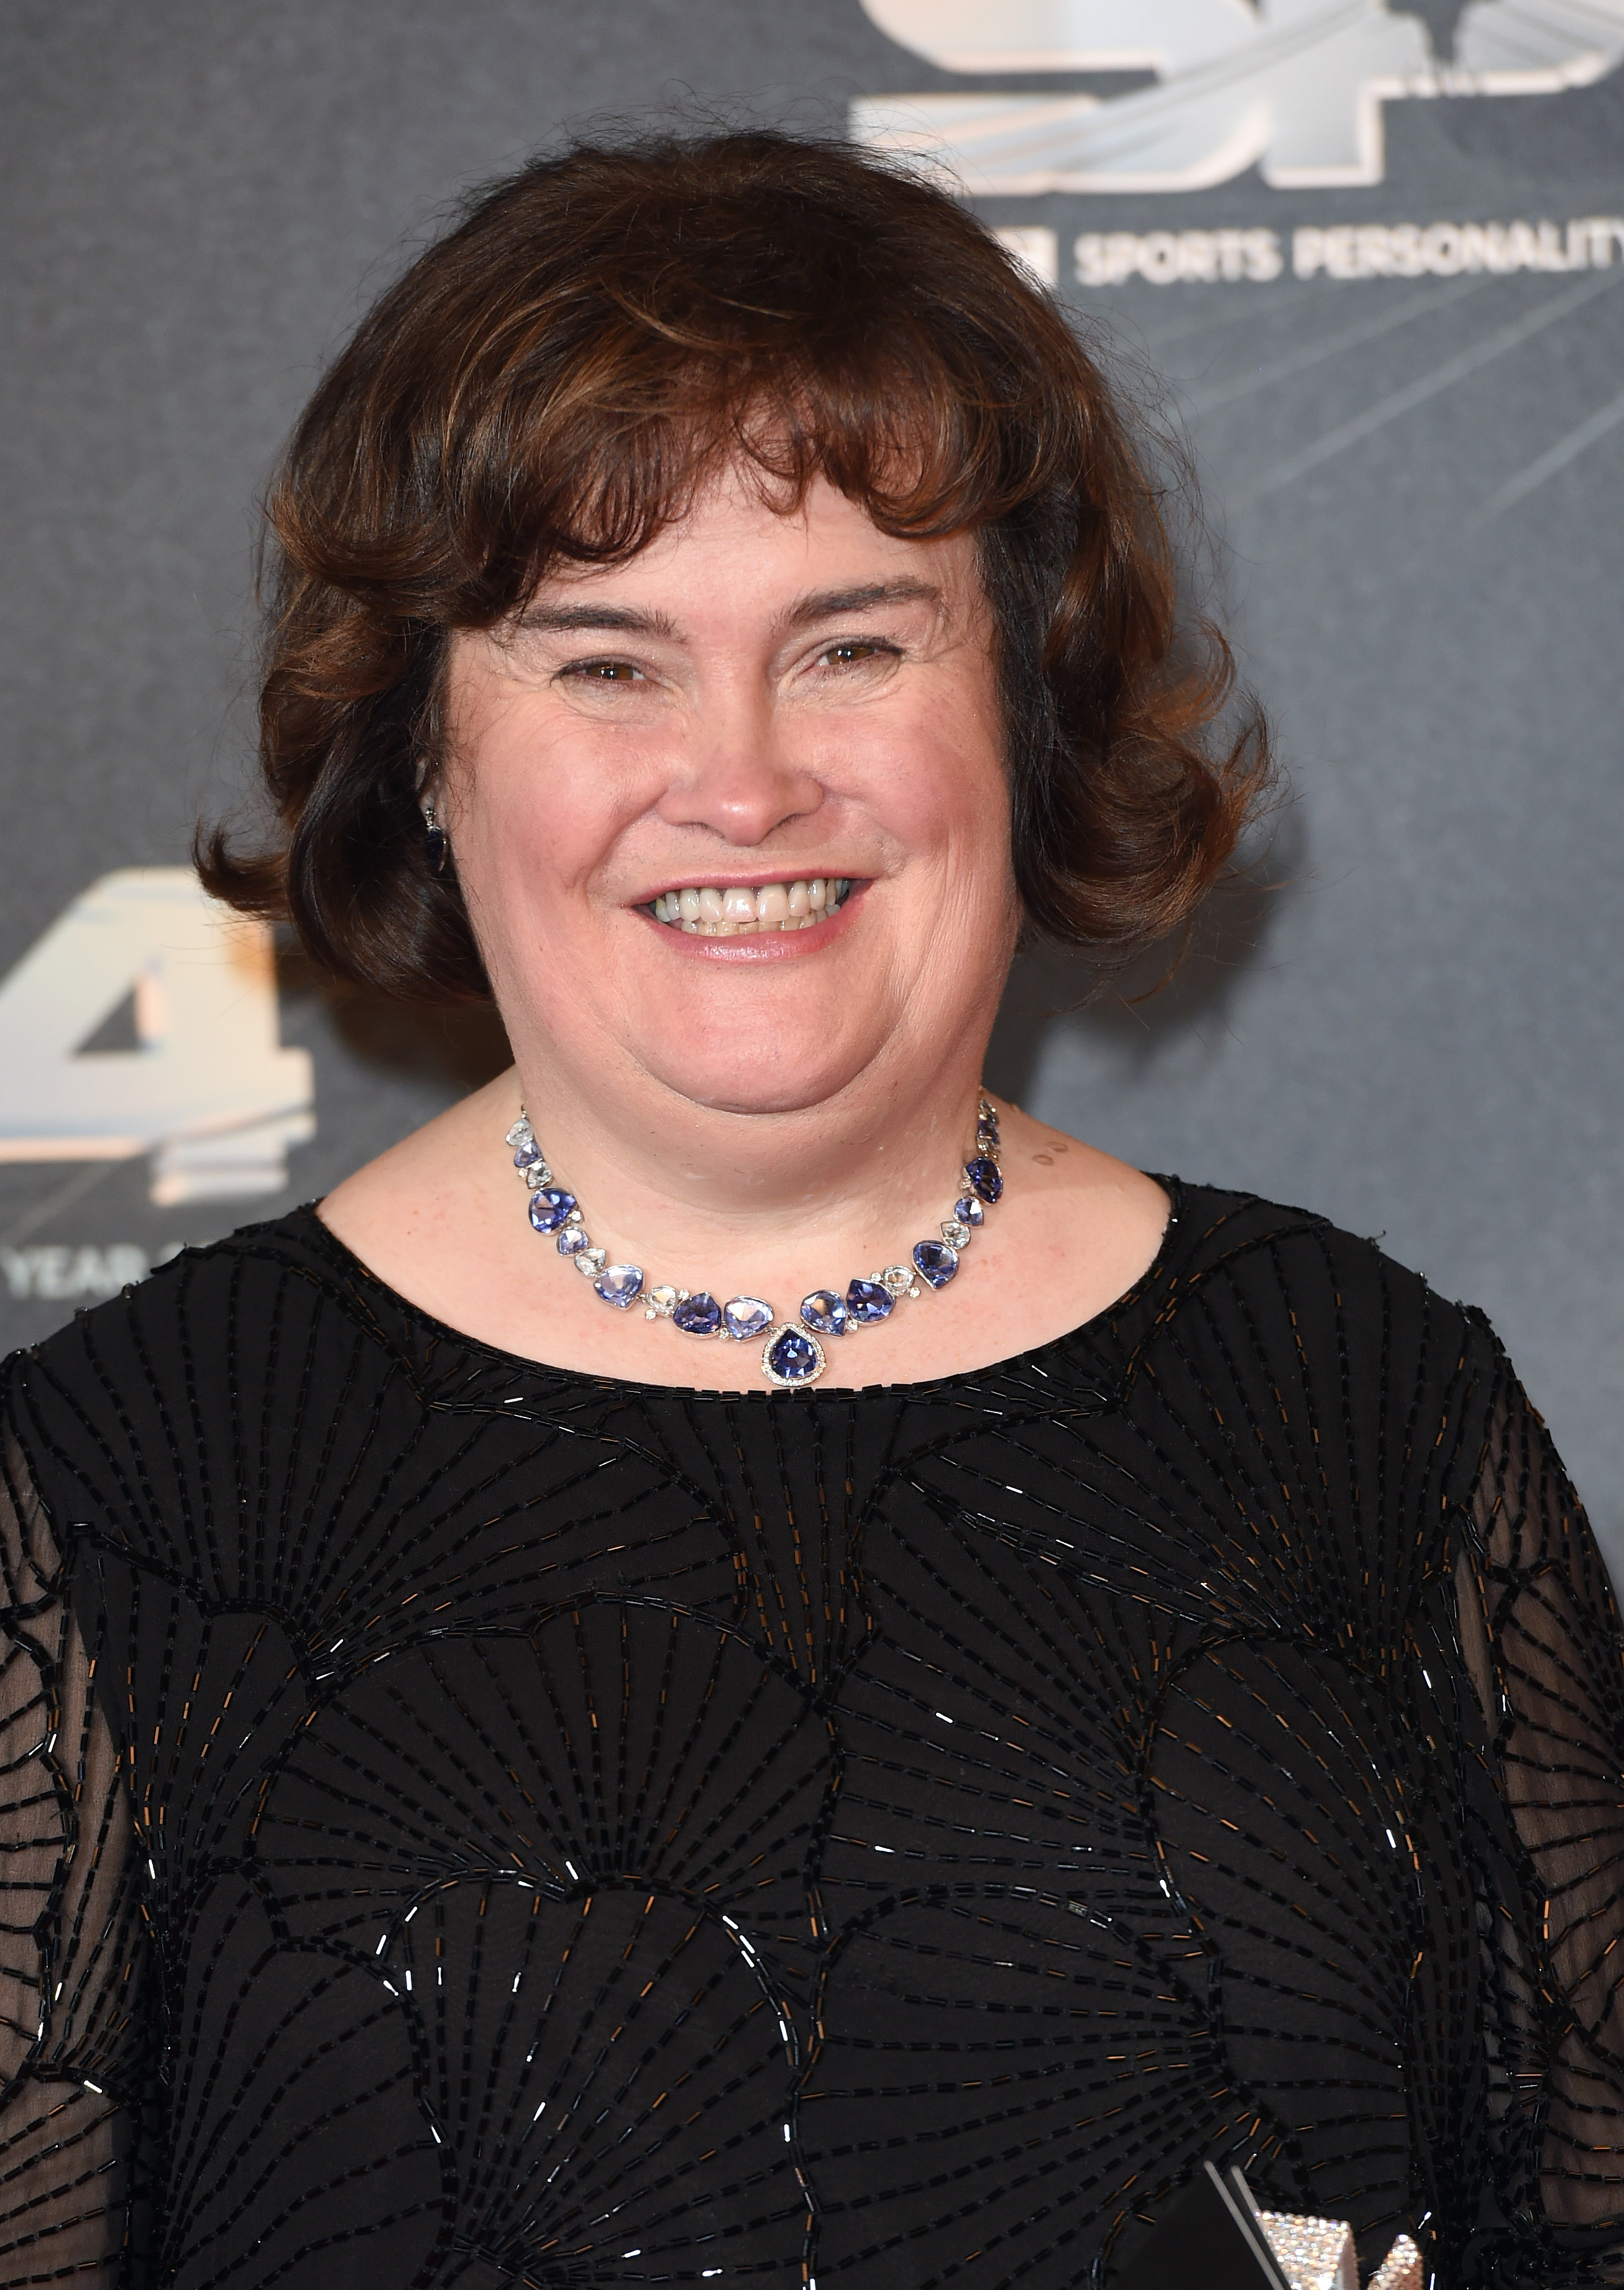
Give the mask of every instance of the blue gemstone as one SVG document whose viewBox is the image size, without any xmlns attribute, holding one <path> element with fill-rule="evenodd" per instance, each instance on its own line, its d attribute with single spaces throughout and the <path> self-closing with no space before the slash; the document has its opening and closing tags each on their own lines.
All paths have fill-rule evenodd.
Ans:
<svg viewBox="0 0 1624 2290">
<path fill-rule="evenodd" d="M 832 1292 L 812 1292 L 802 1301 L 801 1317 L 806 1325 L 820 1334 L 839 1335 L 846 1332 L 848 1315 L 845 1301 Z"/>
<path fill-rule="evenodd" d="M 634 1302 L 642 1290 L 644 1278 L 642 1269 L 630 1264 L 607 1265 L 593 1282 L 596 1293 L 606 1302 L 623 1309 Z"/>
<path fill-rule="evenodd" d="M 1001 1197 L 1004 1181 L 998 1165 L 989 1158 L 977 1157 L 967 1164 L 964 1170 L 965 1179 L 972 1192 L 988 1205 L 996 1204 Z"/>
<path fill-rule="evenodd" d="M 967 1195 L 956 1201 L 953 1214 L 957 1221 L 972 1228 L 978 1228 L 984 1223 L 985 1212 L 982 1203 L 972 1195 Z"/>
<path fill-rule="evenodd" d="M 553 1232 L 564 1223 L 577 1205 L 575 1197 L 562 1189 L 550 1187 L 537 1189 L 531 1194 L 529 1203 L 529 1217 L 533 1228 L 540 1233 Z"/>
<path fill-rule="evenodd" d="M 562 1256 L 570 1257 L 580 1253 L 590 1245 L 589 1237 L 583 1226 L 566 1226 L 558 1233 L 557 1250 Z"/>
<path fill-rule="evenodd" d="M 1000 1131 L 996 1114 L 983 1114 L 978 1118 L 977 1130 L 978 1143 L 996 1147 L 1000 1141 Z"/>
<path fill-rule="evenodd" d="M 894 1299 L 882 1284 L 854 1277 L 848 1286 L 845 1301 L 849 1320 L 854 1323 L 870 1323 L 884 1319 L 893 1309 Z"/>
<path fill-rule="evenodd" d="M 671 1316 L 675 1325 L 684 1332 L 704 1336 L 715 1336 L 722 1324 L 722 1309 L 712 1296 L 705 1292 L 700 1292 L 676 1304 Z"/>
<path fill-rule="evenodd" d="M 821 1372 L 823 1362 L 820 1351 L 811 1337 L 787 1325 L 767 1349 L 765 1362 L 770 1375 L 781 1383 L 796 1384 L 811 1381 Z"/>
<path fill-rule="evenodd" d="M 772 1325 L 776 1316 L 772 1305 L 763 1300 L 748 1296 L 739 1296 L 729 1300 L 723 1308 L 723 1322 L 729 1336 L 741 1341 L 764 1333 Z"/>
<path fill-rule="evenodd" d="M 913 1262 L 919 1275 L 933 1288 L 942 1287 L 956 1276 L 959 1262 L 957 1253 L 945 1242 L 928 1240 L 915 1245 L 912 1253 Z"/>
<path fill-rule="evenodd" d="M 540 1163 L 543 1157 L 540 1147 L 532 1139 L 518 1145 L 514 1152 L 513 1160 L 516 1168 L 524 1169 Z"/>
</svg>

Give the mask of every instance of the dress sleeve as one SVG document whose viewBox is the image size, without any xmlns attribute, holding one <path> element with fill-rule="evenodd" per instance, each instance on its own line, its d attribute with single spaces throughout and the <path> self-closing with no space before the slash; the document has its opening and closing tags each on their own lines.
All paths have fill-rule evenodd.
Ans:
<svg viewBox="0 0 1624 2290">
<path fill-rule="evenodd" d="M 97 1651 L 79 1633 L 57 1548 L 13 1439 L 0 1445 L 0 2280 L 7 2285 L 129 2280 L 135 2232 L 138 2137 L 145 2058 L 139 2022 L 144 1935 L 116 1745 L 96 1694 Z"/>
<path fill-rule="evenodd" d="M 1518 2221 L 1535 2281 L 1579 2284 L 1624 2283 L 1624 1652 L 1614 1595 L 1590 1528 L 1543 1425 L 1496 1346 L 1487 1430 L 1456 1573 L 1461 1646 L 1486 1720 L 1492 1782 L 1512 1832 L 1513 1884 L 1482 1903 L 1488 2002 L 1484 2030 L 1491 2143 L 1500 2165 L 1501 2218 Z"/>
</svg>

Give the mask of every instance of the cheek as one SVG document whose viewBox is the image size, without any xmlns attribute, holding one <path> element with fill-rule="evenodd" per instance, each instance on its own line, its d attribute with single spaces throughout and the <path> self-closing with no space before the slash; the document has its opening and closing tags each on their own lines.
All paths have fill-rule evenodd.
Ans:
<svg viewBox="0 0 1624 2290">
<path fill-rule="evenodd" d="M 972 694 L 962 707 L 944 709 L 946 721 L 923 725 L 908 749 L 905 768 L 892 773 L 885 798 L 889 824 L 906 848 L 933 863 L 966 893 L 972 885 L 995 901 L 1002 901 L 1012 878 L 1009 789 L 994 729 L 980 722 Z"/>
<path fill-rule="evenodd" d="M 1010 806 L 1004 723 L 989 645 L 964 641 L 943 661 L 911 699 L 895 752 L 902 769 L 895 774 L 896 821 L 916 850 L 935 847 L 959 865 L 994 876 L 1009 867 Z"/>
<path fill-rule="evenodd" d="M 456 842 L 466 886 L 474 899 L 510 929 L 516 925 L 528 939 L 561 916 L 570 900 L 601 867 L 644 798 L 626 770 L 626 757 L 596 752 L 604 743 L 559 736 L 556 728 L 515 709 L 468 749 L 454 787 Z"/>
</svg>

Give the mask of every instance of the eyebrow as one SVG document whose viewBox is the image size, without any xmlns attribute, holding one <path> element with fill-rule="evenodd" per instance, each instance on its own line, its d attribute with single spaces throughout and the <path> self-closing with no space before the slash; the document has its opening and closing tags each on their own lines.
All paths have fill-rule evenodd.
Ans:
<svg viewBox="0 0 1624 2290">
<path fill-rule="evenodd" d="M 822 621 L 904 603 L 940 603 L 940 590 L 932 583 L 900 577 L 896 580 L 813 592 L 799 600 L 780 617 L 778 625 L 780 634 L 791 634 Z M 680 633 L 675 622 L 663 613 L 608 604 L 558 604 L 530 605 L 520 616 L 519 625 L 526 630 L 552 633 L 601 631 L 676 640 Z"/>
<path fill-rule="evenodd" d="M 519 616 L 519 626 L 528 630 L 556 632 L 603 630 L 671 639 L 679 634 L 676 625 L 665 613 L 608 605 L 530 605 Z"/>
<path fill-rule="evenodd" d="M 940 603 L 940 589 L 933 583 L 906 578 L 812 593 L 796 603 L 781 618 L 778 625 L 784 633 L 792 633 L 818 621 L 898 604 L 913 602 Z"/>
</svg>

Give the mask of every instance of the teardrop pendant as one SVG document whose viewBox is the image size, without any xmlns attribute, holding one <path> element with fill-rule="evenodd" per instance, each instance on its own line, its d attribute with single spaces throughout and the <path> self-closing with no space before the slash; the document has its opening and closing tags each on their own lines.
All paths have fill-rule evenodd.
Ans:
<svg viewBox="0 0 1624 2290">
<path fill-rule="evenodd" d="M 798 1389 L 818 1381 L 824 1373 L 828 1363 L 822 1346 L 808 1328 L 786 1323 L 777 1329 L 764 1347 L 762 1355 L 763 1371 L 771 1383 L 780 1389 Z"/>
</svg>

